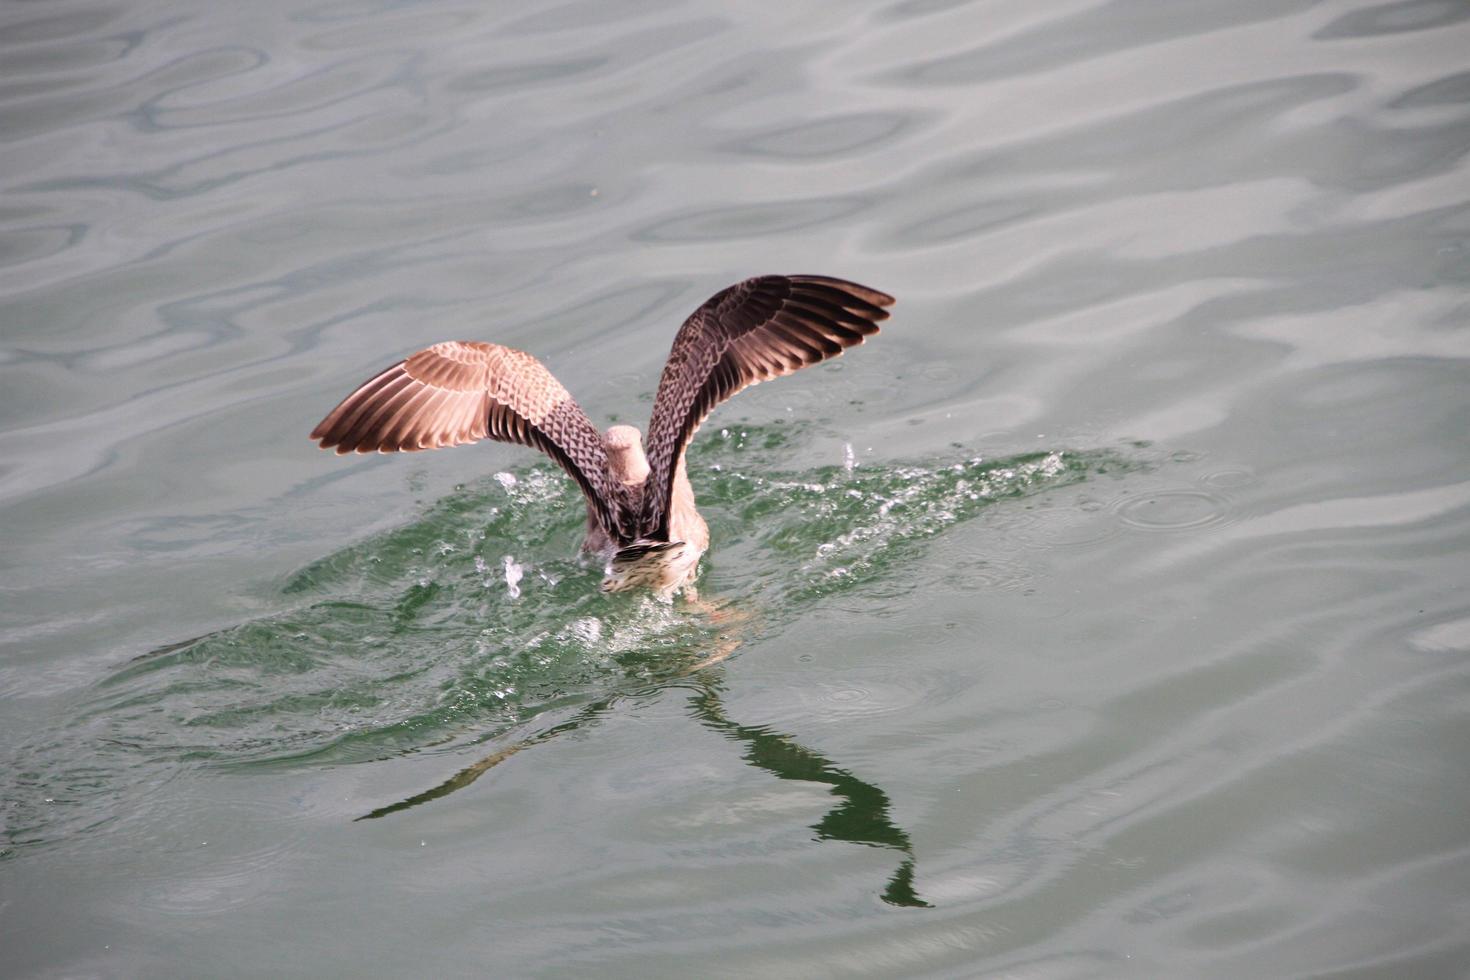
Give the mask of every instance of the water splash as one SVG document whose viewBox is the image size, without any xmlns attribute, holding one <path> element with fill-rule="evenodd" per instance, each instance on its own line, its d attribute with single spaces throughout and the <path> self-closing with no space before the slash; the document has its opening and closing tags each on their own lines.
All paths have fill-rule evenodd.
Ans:
<svg viewBox="0 0 1470 980">
<path fill-rule="evenodd" d="M 524 574 L 523 567 L 514 560 L 513 556 L 507 555 L 502 558 L 503 573 L 508 595 L 512 599 L 521 597 L 519 584 Z"/>
<path fill-rule="evenodd" d="M 544 464 L 459 487 L 407 525 L 382 533 L 304 567 L 281 584 L 281 613 L 158 650 L 120 667 L 91 690 L 75 715 L 22 749 L 23 768 L 76 804 L 124 792 L 119 774 L 159 773 L 183 764 L 230 768 L 295 767 L 366 761 L 504 733 L 543 712 L 679 676 L 717 645 L 721 627 L 704 616 L 641 596 L 603 596 L 597 589 L 599 570 L 577 556 L 584 514 L 575 490 L 559 471 Z M 931 538 L 997 504 L 1138 467 L 1117 454 L 1050 451 L 990 461 L 977 456 L 861 467 L 833 466 L 797 473 L 770 470 L 791 428 L 744 428 L 697 448 L 690 461 L 703 509 L 718 530 L 714 553 L 753 549 L 752 572 L 722 575 L 731 605 L 759 601 L 763 630 L 776 630 L 825 597 L 902 580 Z M 36 809 L 10 821 L 11 840 L 52 838 L 79 830 L 96 807 Z M 91 774 L 57 771 L 58 760 L 93 759 Z"/>
</svg>

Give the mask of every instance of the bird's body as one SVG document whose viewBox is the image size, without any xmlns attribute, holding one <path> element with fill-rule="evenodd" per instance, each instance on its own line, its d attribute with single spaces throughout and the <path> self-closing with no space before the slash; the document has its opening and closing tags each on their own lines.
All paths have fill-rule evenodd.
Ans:
<svg viewBox="0 0 1470 980">
<path fill-rule="evenodd" d="M 644 588 L 666 595 L 690 585 L 709 542 L 709 529 L 697 510 L 685 463 L 687 445 L 711 409 L 741 389 L 831 358 L 876 332 L 894 298 L 857 284 L 821 276 L 766 276 L 744 281 L 718 293 L 692 314 L 677 334 L 658 387 L 647 439 L 633 426 L 617 425 L 600 434 L 563 386 L 530 354 L 486 342 L 452 341 L 434 345 L 381 372 L 353 392 L 312 431 L 311 438 L 339 453 L 412 451 L 456 445 L 488 438 L 532 446 L 546 452 L 577 482 L 586 500 L 588 529 L 583 548 L 607 559 L 604 591 Z"/>
<path fill-rule="evenodd" d="M 606 574 L 602 585 L 603 591 L 621 591 L 637 588 L 646 588 L 658 593 L 671 592 L 691 583 L 697 572 L 699 560 L 709 544 L 708 526 L 697 510 L 682 453 L 675 467 L 670 508 L 668 543 L 644 541 L 622 546 L 603 528 L 593 507 L 588 504 L 587 531 L 582 547 L 583 551 L 607 559 Z M 647 485 L 650 469 L 643 447 L 641 431 L 632 426 L 619 425 L 609 428 L 603 437 L 609 476 L 631 497 L 640 497 Z"/>
</svg>

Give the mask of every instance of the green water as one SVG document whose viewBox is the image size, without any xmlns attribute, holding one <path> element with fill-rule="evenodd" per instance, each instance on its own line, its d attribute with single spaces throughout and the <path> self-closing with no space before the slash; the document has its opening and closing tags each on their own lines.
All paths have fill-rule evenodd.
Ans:
<svg viewBox="0 0 1470 980">
<path fill-rule="evenodd" d="M 651 697 L 671 688 L 690 691 L 690 712 L 709 728 L 742 745 L 745 760 L 775 776 L 830 786 L 841 802 L 813 827 L 821 837 L 896 849 L 907 858 L 883 895 L 887 902 L 917 906 L 910 839 L 889 820 L 886 794 L 771 726 L 737 724 L 724 709 L 713 663 L 774 635 L 813 606 L 845 596 L 893 599 L 926 587 L 918 565 L 926 540 L 996 509 L 1024 512 L 1086 482 L 1115 480 L 1157 464 L 1140 446 L 1121 452 L 1052 450 L 997 460 L 957 453 L 941 460 L 872 466 L 838 465 L 797 473 L 778 468 L 799 442 L 801 426 L 726 428 L 692 453 L 704 510 L 725 553 L 737 555 L 743 572 L 721 575 L 716 555 L 701 581 L 705 604 L 599 594 L 600 568 L 577 553 L 584 525 L 577 489 L 551 465 L 496 473 L 436 500 L 408 524 L 377 534 L 294 572 L 279 588 L 286 611 L 142 654 L 98 681 L 76 710 L 28 747 L 18 797 L 43 786 L 56 796 L 12 816 L 9 854 L 95 830 L 95 821 L 67 817 L 122 803 L 134 785 L 168 778 L 182 767 L 224 772 L 328 767 L 420 752 L 497 745 L 486 757 L 438 786 L 365 814 L 372 819 L 434 800 L 473 783 L 506 753 L 593 725 L 622 701 Z M 84 756 L 87 765 L 69 772 L 67 760 Z"/>
</svg>

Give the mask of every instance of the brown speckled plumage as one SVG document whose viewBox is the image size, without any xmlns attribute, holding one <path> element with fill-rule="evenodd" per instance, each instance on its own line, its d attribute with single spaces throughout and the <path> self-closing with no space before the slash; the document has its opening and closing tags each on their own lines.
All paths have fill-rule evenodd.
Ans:
<svg viewBox="0 0 1470 980">
<path fill-rule="evenodd" d="M 787 374 L 835 356 L 876 332 L 894 298 L 870 288 L 830 277 L 772 275 L 747 280 L 719 292 L 695 311 L 678 331 L 657 390 L 645 451 L 636 429 L 620 425 L 600 434 L 574 399 L 540 362 L 524 352 L 488 343 L 455 340 L 434 345 L 379 373 L 347 397 L 310 434 L 322 447 L 344 453 L 417 451 L 492 439 L 535 447 L 548 454 L 577 482 L 588 502 L 588 550 L 611 552 L 604 589 L 646 587 L 669 592 L 690 582 L 708 542 L 708 530 L 697 512 L 683 462 L 687 446 L 710 411 L 744 387 Z"/>
</svg>

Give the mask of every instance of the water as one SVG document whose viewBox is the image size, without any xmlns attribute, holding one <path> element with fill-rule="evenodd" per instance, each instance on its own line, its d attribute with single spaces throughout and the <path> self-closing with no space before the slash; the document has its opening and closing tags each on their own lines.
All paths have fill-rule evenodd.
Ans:
<svg viewBox="0 0 1470 980">
<path fill-rule="evenodd" d="M 205 10 L 88 0 L 0 9 L 0 975 L 9 976 L 457 975 L 1458 976 L 1467 971 L 1470 886 L 1470 628 L 1467 289 L 1470 272 L 1470 9 L 1451 2 L 618 4 L 274 3 Z M 643 422 L 673 329 L 701 299 L 739 277 L 769 270 L 842 274 L 900 297 L 881 336 L 835 363 L 740 394 L 700 433 L 690 470 L 714 538 L 700 588 L 714 612 L 597 592 L 599 571 L 575 560 L 581 504 L 554 467 L 513 446 L 350 460 L 314 451 L 304 434 L 353 385 L 402 354 L 442 338 L 488 339 L 535 351 L 599 421 Z"/>
</svg>

